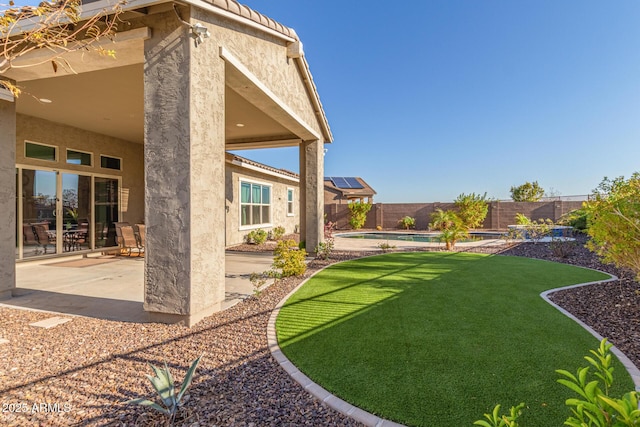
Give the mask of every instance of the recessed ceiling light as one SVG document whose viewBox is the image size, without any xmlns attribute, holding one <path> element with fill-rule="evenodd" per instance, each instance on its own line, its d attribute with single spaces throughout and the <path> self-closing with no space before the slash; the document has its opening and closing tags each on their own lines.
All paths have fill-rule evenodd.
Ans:
<svg viewBox="0 0 640 427">
<path fill-rule="evenodd" d="M 52 103 L 52 100 L 47 98 L 39 98 L 39 100 L 41 103 L 48 104 Z"/>
<path fill-rule="evenodd" d="M 246 126 L 242 123 L 237 123 L 236 126 L 239 127 L 243 127 Z"/>
</svg>

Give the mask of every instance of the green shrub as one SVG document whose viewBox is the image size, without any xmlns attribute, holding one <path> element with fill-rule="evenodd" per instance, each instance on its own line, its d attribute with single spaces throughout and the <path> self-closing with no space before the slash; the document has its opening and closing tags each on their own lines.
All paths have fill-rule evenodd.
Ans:
<svg viewBox="0 0 640 427">
<path fill-rule="evenodd" d="M 373 204 L 360 202 L 357 202 L 353 202 L 348 204 L 348 208 L 350 212 L 349 225 L 355 230 L 361 229 L 364 225 L 366 221 L 367 214 L 370 210 Z"/>
<path fill-rule="evenodd" d="M 276 241 L 282 239 L 285 233 L 285 228 L 282 226 L 275 226 L 271 231 L 271 239 Z"/>
<path fill-rule="evenodd" d="M 458 216 L 464 225 L 468 229 L 481 227 L 488 213 L 488 208 L 489 206 L 487 201 L 486 192 L 483 196 L 474 194 L 476 193 L 466 194 L 462 193 L 456 198 L 455 203 L 458 209 Z"/>
<path fill-rule="evenodd" d="M 640 173 L 635 172 L 628 181 L 621 177 L 611 180 L 605 178 L 594 192 L 593 197 L 584 205 L 588 218 L 588 226 L 587 231 L 591 238 L 587 245 L 590 250 L 598 254 L 604 262 L 615 264 L 618 268 L 627 268 L 636 274 L 636 278 L 640 281 Z"/>
<path fill-rule="evenodd" d="M 483 427 L 518 427 L 519 425 L 517 421 L 526 405 L 523 402 L 518 405 L 510 408 L 510 412 L 509 415 L 501 415 L 500 412 L 501 405 L 496 405 L 491 414 L 485 413 L 484 416 L 488 421 L 482 420 L 475 421 L 474 424 Z"/>
<path fill-rule="evenodd" d="M 388 240 L 387 242 L 383 242 L 377 245 L 381 249 L 383 253 L 386 253 L 392 251 L 396 249 L 396 246 L 394 245 L 389 244 Z"/>
<path fill-rule="evenodd" d="M 271 271 L 259 272 L 261 273 L 251 272 L 249 279 L 253 286 L 253 293 L 256 298 L 259 298 L 262 292 L 262 289 L 271 275 Z"/>
<path fill-rule="evenodd" d="M 560 218 L 558 222 L 559 224 L 573 227 L 575 230 L 584 231 L 587 229 L 587 212 L 584 208 L 580 208 L 569 212 L 565 214 Z"/>
<path fill-rule="evenodd" d="M 527 216 L 521 213 L 516 213 L 515 219 L 516 225 L 529 225 L 533 222 Z"/>
<path fill-rule="evenodd" d="M 408 230 L 415 227 L 415 218 L 413 218 L 409 216 L 405 216 L 399 220 L 399 225 L 403 228 L 407 230 Z"/>
<path fill-rule="evenodd" d="M 460 219 L 455 212 L 451 210 L 444 211 L 439 208 L 431 214 L 430 228 L 441 231 L 446 229 L 451 228 L 461 223 Z"/>
<path fill-rule="evenodd" d="M 268 234 L 265 230 L 261 229 L 257 229 L 253 230 L 247 234 L 246 239 L 247 243 L 252 244 L 262 244 L 266 242 L 267 240 Z"/>
<path fill-rule="evenodd" d="M 179 392 L 176 392 L 173 378 L 165 361 L 164 368 L 159 368 L 151 364 L 149 364 L 156 376 L 146 375 L 154 388 L 159 398 L 159 403 L 143 398 L 129 400 L 124 403 L 147 406 L 164 414 L 169 416 L 169 424 L 172 425 L 185 393 L 191 384 L 193 376 L 202 356 L 193 361 L 185 376 Z"/>
<path fill-rule="evenodd" d="M 304 249 L 299 249 L 297 243 L 293 239 L 289 240 L 283 240 L 279 241 L 274 252 L 274 260 L 272 266 L 275 271 L 277 271 L 280 277 L 300 276 L 304 274 L 306 270 L 306 266 L 305 259 L 307 254 Z"/>
</svg>

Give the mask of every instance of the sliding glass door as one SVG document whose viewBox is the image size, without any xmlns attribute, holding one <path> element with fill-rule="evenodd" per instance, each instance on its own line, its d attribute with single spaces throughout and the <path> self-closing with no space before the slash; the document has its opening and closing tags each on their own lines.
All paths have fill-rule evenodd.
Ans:
<svg viewBox="0 0 640 427">
<path fill-rule="evenodd" d="M 116 240 L 115 223 L 119 221 L 119 184 L 117 179 L 111 178 L 95 177 L 95 215 L 94 236 L 96 248 L 117 246 Z"/>
<path fill-rule="evenodd" d="M 18 225 L 16 244 L 16 258 L 21 259 L 117 246 L 114 223 L 120 220 L 120 208 L 119 179 L 51 170 L 20 168 L 16 169 L 16 216 Z"/>
<path fill-rule="evenodd" d="M 22 169 L 22 228 L 23 258 L 57 253 L 57 214 L 56 210 L 57 204 L 56 195 L 57 183 L 57 173 L 52 171 L 32 170 Z"/>
</svg>

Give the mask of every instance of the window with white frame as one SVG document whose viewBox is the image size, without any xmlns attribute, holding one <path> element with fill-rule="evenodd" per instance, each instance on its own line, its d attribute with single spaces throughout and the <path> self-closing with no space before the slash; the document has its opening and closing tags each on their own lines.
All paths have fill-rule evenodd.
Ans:
<svg viewBox="0 0 640 427">
<path fill-rule="evenodd" d="M 57 161 L 57 147 L 38 143 L 30 142 L 25 141 L 25 157 L 35 159 L 49 161 L 53 162 Z"/>
<path fill-rule="evenodd" d="M 241 196 L 240 194 L 241 217 L 240 226 L 265 225 L 271 223 L 271 186 L 251 182 L 241 181 Z"/>
<path fill-rule="evenodd" d="M 294 189 L 288 187 L 287 192 L 287 215 L 289 216 L 293 216 L 294 214 Z"/>
</svg>

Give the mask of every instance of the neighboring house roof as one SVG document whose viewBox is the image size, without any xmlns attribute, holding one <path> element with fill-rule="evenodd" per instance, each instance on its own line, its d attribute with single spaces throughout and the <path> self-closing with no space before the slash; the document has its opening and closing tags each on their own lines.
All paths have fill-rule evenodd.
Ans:
<svg viewBox="0 0 640 427">
<path fill-rule="evenodd" d="M 373 195 L 377 194 L 374 189 L 370 186 L 360 177 L 324 177 L 324 185 L 326 189 L 330 189 L 341 193 L 343 197 L 348 198 L 369 197 L 373 197 Z"/>
<path fill-rule="evenodd" d="M 279 177 L 297 182 L 299 182 L 299 175 L 291 171 L 284 169 L 279 169 L 230 153 L 225 153 L 226 159 L 227 162 L 238 166 L 257 171 L 265 174 Z"/>
</svg>

